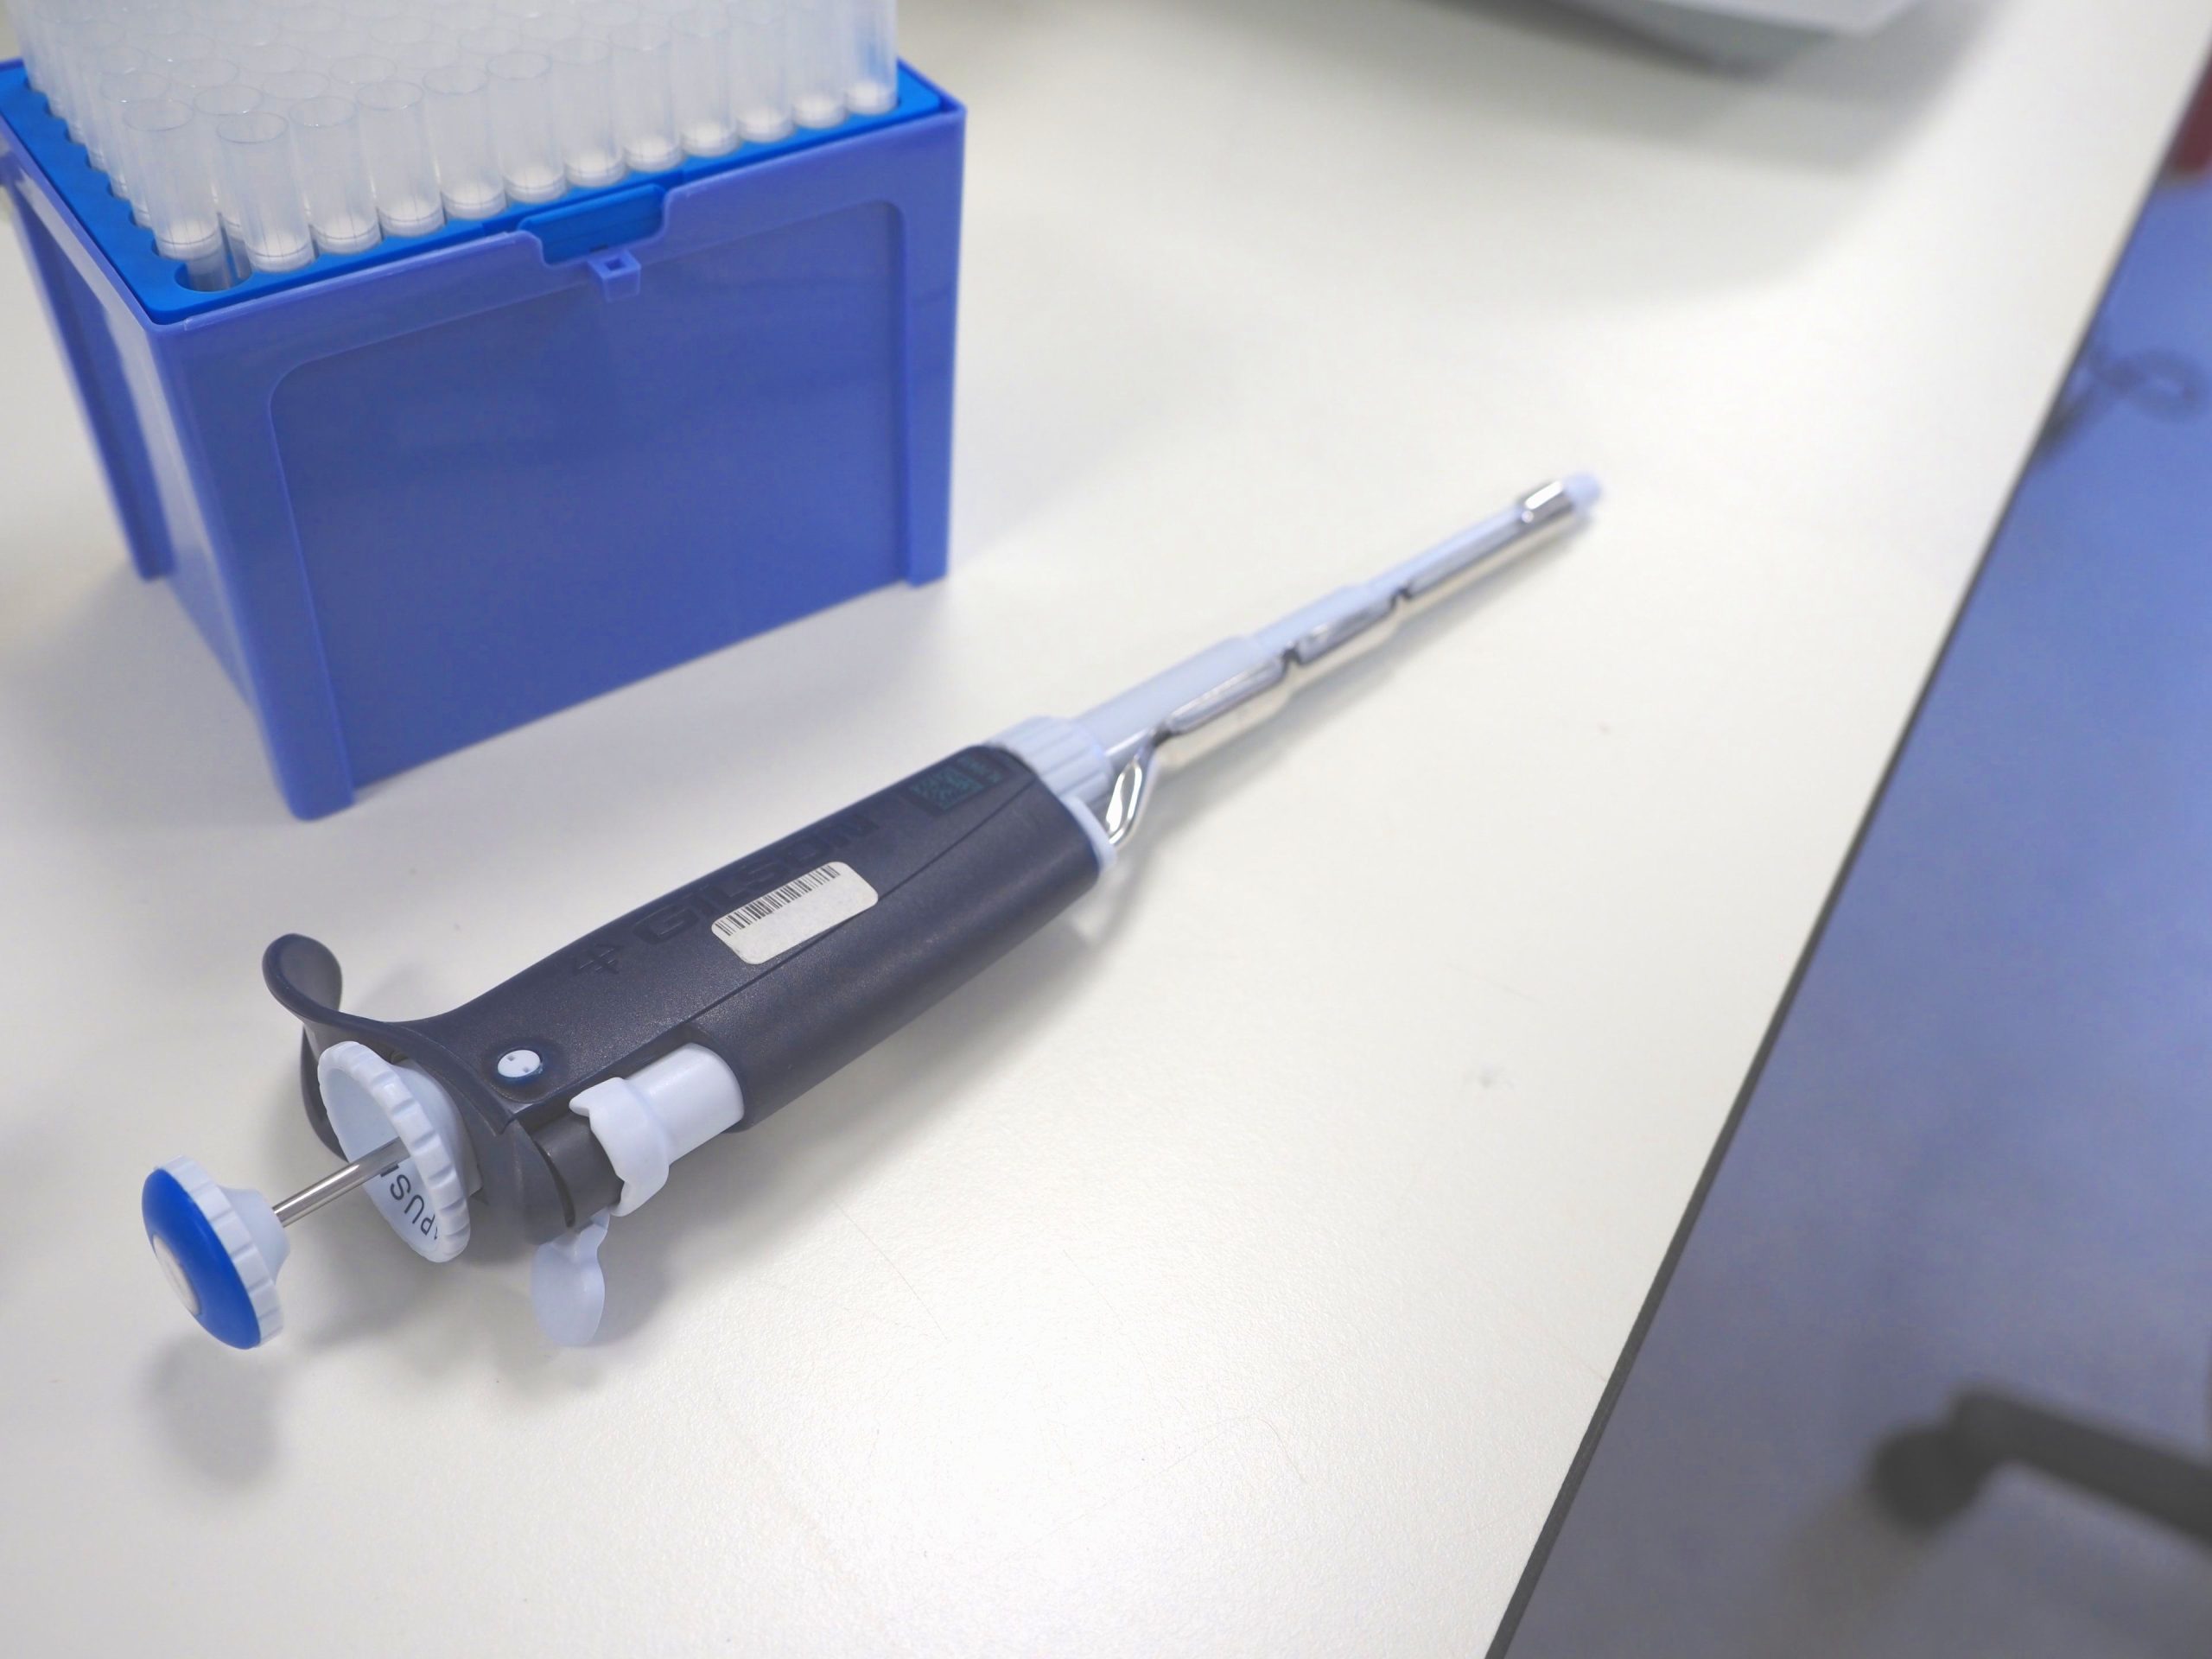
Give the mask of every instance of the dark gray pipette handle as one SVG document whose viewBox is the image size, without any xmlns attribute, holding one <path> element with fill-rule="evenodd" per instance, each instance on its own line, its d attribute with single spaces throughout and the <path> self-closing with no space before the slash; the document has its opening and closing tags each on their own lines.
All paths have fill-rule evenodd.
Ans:
<svg viewBox="0 0 2212 1659">
<path fill-rule="evenodd" d="M 273 992 L 305 1022 L 310 1058 L 332 1043 L 353 1039 L 429 1074 L 453 1096 L 482 1178 L 481 1198 L 518 1210 L 531 1236 L 547 1239 L 613 1205 L 623 1186 L 588 1122 L 569 1109 L 578 1092 L 696 1044 L 728 1065 L 743 1090 L 742 1127 L 755 1123 L 876 1043 L 1028 935 L 1089 889 L 1100 870 L 1097 836 L 1020 760 L 1002 747 L 972 747 L 600 927 L 464 1006 L 424 1020 L 381 1023 L 339 1011 L 336 962 L 316 943 L 293 935 L 271 945 L 264 966 Z M 309 1065 L 305 1097 L 311 1122 L 334 1145 Z M 501 1060 L 522 1052 L 539 1063 L 527 1077 L 504 1075 Z"/>
</svg>

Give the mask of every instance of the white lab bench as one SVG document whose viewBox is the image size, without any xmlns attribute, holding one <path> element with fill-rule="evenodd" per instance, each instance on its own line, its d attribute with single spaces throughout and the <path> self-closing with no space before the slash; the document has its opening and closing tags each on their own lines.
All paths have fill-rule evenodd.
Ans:
<svg viewBox="0 0 2212 1659">
<path fill-rule="evenodd" d="M 2196 73 L 2212 0 L 2148 0 L 2092 18 L 2073 0 L 1929 0 L 1892 30 L 1751 79 L 1704 73 L 1548 7 L 1414 0 L 1164 0 L 1124 6 L 913 0 L 905 50 L 971 105 L 954 576 L 935 589 L 886 591 L 387 782 L 323 823 L 285 816 L 239 702 L 168 595 L 136 582 L 20 258 L 0 258 L 0 1143 L 10 1192 L 0 1214 L 0 1599 L 18 1653 L 1469 1652 L 1492 1634 Z M 296 1030 L 259 986 L 260 948 L 291 929 L 331 942 L 369 1012 L 420 1014 L 461 1001 L 606 918 L 1031 711 L 1071 712 L 1188 651 L 1402 556 L 1543 476 L 1579 466 L 1610 486 L 1593 531 L 1307 698 L 1249 746 L 1177 779 L 1109 889 L 798 1106 L 699 1154 L 608 1240 L 609 1335 L 592 1350 L 550 1351 L 532 1327 L 520 1243 L 486 1220 L 458 1263 L 430 1267 L 352 1202 L 302 1225 L 283 1282 L 290 1328 L 257 1355 L 216 1347 L 179 1313 L 147 1255 L 135 1208 L 144 1171 L 178 1153 L 274 1194 L 327 1166 L 297 1105 Z"/>
</svg>

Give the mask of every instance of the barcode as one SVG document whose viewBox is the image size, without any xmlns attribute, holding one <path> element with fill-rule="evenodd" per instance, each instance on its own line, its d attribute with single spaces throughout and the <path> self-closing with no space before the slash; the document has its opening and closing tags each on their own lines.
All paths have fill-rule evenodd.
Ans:
<svg viewBox="0 0 2212 1659">
<path fill-rule="evenodd" d="M 717 932 L 734 931 L 761 919 L 806 893 L 837 880 L 845 869 L 842 865 L 833 864 L 821 867 L 719 918 L 715 925 Z"/>
<path fill-rule="evenodd" d="M 812 939 L 875 906 L 880 897 L 866 879 L 843 862 L 832 862 L 816 868 L 729 912 L 713 922 L 713 932 L 741 960 L 757 966 Z"/>
</svg>

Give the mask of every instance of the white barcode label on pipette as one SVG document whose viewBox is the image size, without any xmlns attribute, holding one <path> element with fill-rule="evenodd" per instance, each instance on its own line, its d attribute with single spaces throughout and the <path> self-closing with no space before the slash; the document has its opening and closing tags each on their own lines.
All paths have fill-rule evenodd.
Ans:
<svg viewBox="0 0 2212 1659">
<path fill-rule="evenodd" d="M 875 906 L 880 896 L 867 880 L 843 862 L 832 862 L 816 868 L 719 918 L 712 925 L 715 932 L 745 963 L 760 965 Z"/>
</svg>

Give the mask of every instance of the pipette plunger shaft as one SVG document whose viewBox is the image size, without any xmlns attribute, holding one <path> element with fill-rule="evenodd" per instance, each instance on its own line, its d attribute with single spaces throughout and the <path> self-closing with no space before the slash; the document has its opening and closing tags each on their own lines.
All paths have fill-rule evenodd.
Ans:
<svg viewBox="0 0 2212 1659">
<path fill-rule="evenodd" d="M 397 1167 L 407 1158 L 404 1147 L 397 1138 L 348 1163 L 271 1206 L 277 1221 L 286 1226 Z"/>
</svg>

